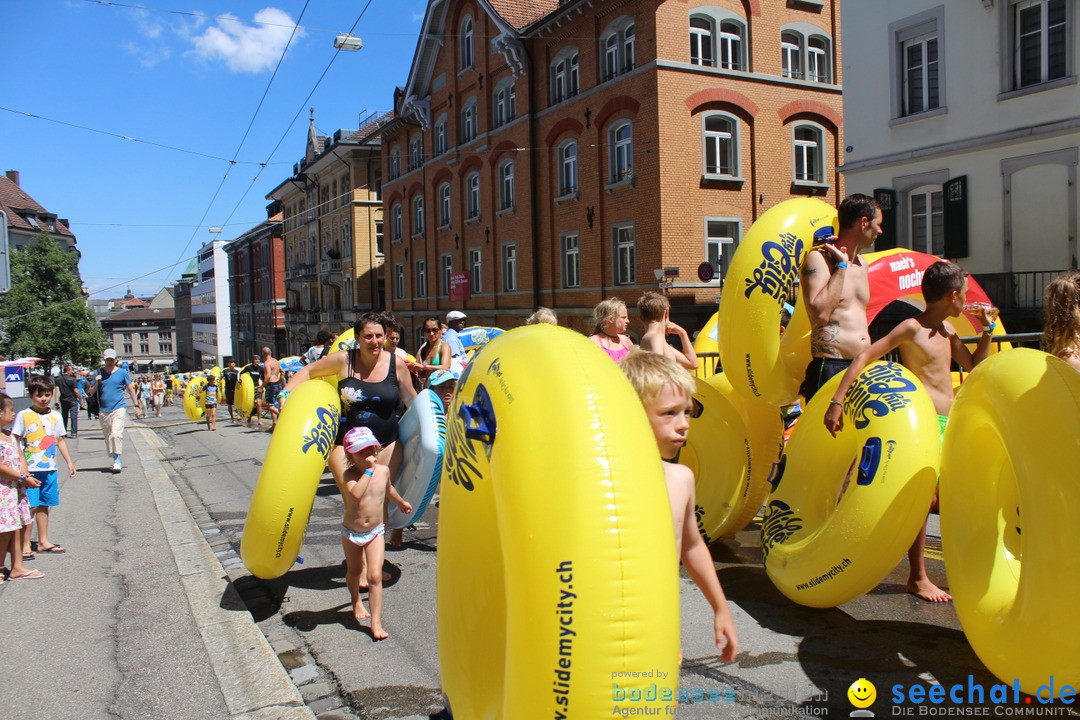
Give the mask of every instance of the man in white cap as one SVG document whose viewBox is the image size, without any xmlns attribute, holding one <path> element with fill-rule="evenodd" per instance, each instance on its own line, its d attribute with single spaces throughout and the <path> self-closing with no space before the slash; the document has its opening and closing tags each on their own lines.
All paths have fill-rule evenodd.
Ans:
<svg viewBox="0 0 1080 720">
<path fill-rule="evenodd" d="M 468 358 L 458 333 L 464 329 L 467 316 L 462 311 L 452 310 L 446 314 L 446 323 L 448 328 L 443 334 L 442 339 L 449 347 L 451 355 L 451 368 L 456 372 L 461 373 Z"/>
<path fill-rule="evenodd" d="M 112 472 L 119 473 L 122 468 L 121 456 L 126 417 L 126 401 L 124 396 L 126 391 L 131 398 L 135 411 L 135 417 L 139 418 L 140 411 L 137 397 L 127 369 L 118 366 L 116 349 L 110 348 L 104 351 L 104 366 L 93 373 L 87 394 L 98 394 L 100 412 L 99 419 L 107 449 L 113 460 Z"/>
</svg>

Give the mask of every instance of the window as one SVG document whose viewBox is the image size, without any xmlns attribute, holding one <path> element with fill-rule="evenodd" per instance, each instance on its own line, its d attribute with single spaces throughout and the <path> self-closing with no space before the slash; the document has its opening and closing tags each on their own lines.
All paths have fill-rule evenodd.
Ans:
<svg viewBox="0 0 1080 720">
<path fill-rule="evenodd" d="M 719 114 L 705 115 L 703 120 L 704 172 L 707 175 L 738 176 L 738 153 L 737 120 L 731 116 Z"/>
<path fill-rule="evenodd" d="M 471 294 L 480 294 L 482 291 L 482 253 L 480 248 L 469 248 L 469 255 L 470 289 Z"/>
<path fill-rule="evenodd" d="M 719 35 L 720 63 L 721 68 L 732 70 L 742 70 L 746 68 L 743 59 L 743 25 L 734 21 L 728 20 L 721 23 Z"/>
<path fill-rule="evenodd" d="M 619 285 L 632 284 L 636 283 L 636 256 L 633 224 L 625 224 L 612 226 L 613 257 L 614 265 L 614 282 Z"/>
<path fill-rule="evenodd" d="M 440 184 L 438 191 L 439 199 L 439 227 L 443 228 L 451 226 L 451 194 L 449 181 Z"/>
<path fill-rule="evenodd" d="M 395 298 L 402 299 L 405 297 L 404 282 L 404 270 L 403 263 L 396 263 L 394 267 L 394 280 Z"/>
<path fill-rule="evenodd" d="M 1067 62 L 1068 53 L 1067 0 L 1023 0 L 1014 4 L 1013 13 L 1013 58 L 1014 88 L 1021 88 L 1065 77 L 1068 73 Z"/>
<path fill-rule="evenodd" d="M 902 114 L 906 116 L 937 108 L 940 104 L 939 89 L 938 43 L 936 35 L 924 35 L 902 42 Z"/>
<path fill-rule="evenodd" d="M 581 279 L 580 248 L 579 233 L 564 233 L 561 238 L 562 252 L 562 287 L 567 288 L 573 288 L 580 287 Z"/>
<path fill-rule="evenodd" d="M 441 256 L 440 261 L 441 265 L 440 269 L 441 281 L 441 294 L 445 296 L 449 296 L 453 263 L 452 258 L 452 254 L 446 253 Z"/>
<path fill-rule="evenodd" d="M 414 297 L 426 297 L 427 293 L 426 276 L 426 261 L 422 258 L 415 261 L 415 286 Z"/>
<path fill-rule="evenodd" d="M 511 292 L 517 290 L 517 269 L 516 244 L 512 243 L 507 243 L 502 246 L 502 288 L 504 292 Z"/>
<path fill-rule="evenodd" d="M 353 253 L 353 247 L 351 231 L 351 226 L 349 222 L 343 222 L 342 227 L 343 256 L 347 258 L 351 258 Z"/>
<path fill-rule="evenodd" d="M 375 228 L 376 250 L 378 255 L 384 255 L 384 226 L 383 221 L 380 220 L 375 222 Z"/>
<path fill-rule="evenodd" d="M 824 183 L 824 129 L 814 125 L 805 124 L 794 126 L 794 176 L 795 182 Z"/>
<path fill-rule="evenodd" d="M 392 242 L 400 242 L 402 238 L 402 209 L 400 203 L 396 203 L 392 209 Z"/>
<path fill-rule="evenodd" d="M 172 337 L 159 336 L 158 345 L 158 354 L 171 354 L 173 351 Z"/>
<path fill-rule="evenodd" d="M 382 192 L 382 172 L 377 170 L 374 176 L 374 180 L 372 184 L 373 190 L 374 200 L 381 200 Z"/>
<path fill-rule="evenodd" d="M 467 217 L 467 220 L 474 220 L 479 218 L 481 210 L 480 201 L 480 182 L 479 173 L 473 172 L 466 176 Z"/>
<path fill-rule="evenodd" d="M 731 220 L 705 218 L 705 260 L 712 265 L 716 271 L 713 282 L 720 282 L 725 276 L 739 242 L 739 221 Z"/>
<path fill-rule="evenodd" d="M 140 333 L 140 353 L 145 354 L 149 354 L 149 333 Z"/>
<path fill-rule="evenodd" d="M 696 15 L 690 17 L 690 60 L 691 64 L 711 67 L 715 65 L 714 38 L 714 28 L 712 20 L 706 16 Z"/>
<path fill-rule="evenodd" d="M 424 221 L 424 196 L 419 194 L 413 198 L 412 205 L 412 235 L 415 236 L 423 235 L 425 230 Z"/>
<path fill-rule="evenodd" d="M 807 46 L 807 70 L 806 79 L 813 82 L 830 83 L 829 41 L 822 37 L 813 36 L 808 39 Z"/>
<path fill-rule="evenodd" d="M 515 119 L 516 115 L 516 92 L 513 77 L 508 77 L 498 84 L 493 94 L 493 127 L 497 128 Z"/>
<path fill-rule="evenodd" d="M 393 146 L 390 152 L 388 173 L 391 180 L 398 178 L 401 174 L 400 165 L 401 152 L 399 146 Z"/>
<path fill-rule="evenodd" d="M 551 68 L 550 99 L 552 105 L 577 95 L 579 91 L 579 54 L 576 48 L 569 48 L 561 51 L 553 62 Z"/>
<path fill-rule="evenodd" d="M 943 195 L 941 186 L 925 186 L 911 191 L 908 196 L 909 208 L 910 247 L 914 250 L 942 257 L 945 251 L 944 237 L 945 233 L 944 222 Z"/>
<path fill-rule="evenodd" d="M 616 124 L 610 132 L 609 139 L 610 171 L 611 184 L 629 179 L 632 175 L 633 160 L 632 155 L 632 126 L 630 122 L 622 122 Z"/>
<path fill-rule="evenodd" d="M 409 145 L 409 167 L 411 171 L 419 168 L 423 165 L 423 148 L 422 137 L 419 133 L 415 133 L 411 139 Z"/>
<path fill-rule="evenodd" d="M 461 112 L 461 143 L 467 143 L 475 139 L 477 132 L 476 103 L 475 97 L 467 101 Z"/>
<path fill-rule="evenodd" d="M 132 333 L 123 333 L 123 337 L 124 353 L 129 355 L 133 353 L 132 337 Z"/>
<path fill-rule="evenodd" d="M 565 141 L 558 146 L 558 175 L 559 181 L 558 196 L 562 197 L 577 193 L 578 183 L 577 142 L 571 139 Z"/>
<path fill-rule="evenodd" d="M 500 210 L 504 211 L 513 209 L 514 205 L 514 162 L 511 160 L 506 160 L 499 167 L 499 188 Z"/>
<path fill-rule="evenodd" d="M 800 35 L 794 32 L 782 32 L 781 37 L 782 71 L 782 77 L 800 79 L 802 76 L 801 69 L 802 39 Z"/>
<path fill-rule="evenodd" d="M 635 37 L 636 31 L 632 18 L 627 16 L 619 19 L 610 25 L 600 37 L 601 82 L 609 80 L 617 76 L 633 70 L 635 66 Z"/>
<path fill-rule="evenodd" d="M 472 16 L 466 15 L 460 27 L 460 34 L 459 38 L 460 44 L 459 48 L 460 70 L 464 70 L 473 67 L 473 44 L 474 26 Z"/>
<path fill-rule="evenodd" d="M 447 151 L 447 119 L 444 114 L 437 121 L 434 128 L 434 155 L 441 155 Z"/>
</svg>

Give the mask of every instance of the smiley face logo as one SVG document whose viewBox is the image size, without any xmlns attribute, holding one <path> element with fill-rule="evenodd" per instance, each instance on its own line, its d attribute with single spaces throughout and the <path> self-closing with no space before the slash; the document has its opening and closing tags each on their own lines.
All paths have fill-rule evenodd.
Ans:
<svg viewBox="0 0 1080 720">
<path fill-rule="evenodd" d="M 854 707 L 861 709 L 867 708 L 873 704 L 876 699 L 876 689 L 874 685 L 864 678 L 859 678 L 848 688 L 847 695 L 849 700 Z"/>
</svg>

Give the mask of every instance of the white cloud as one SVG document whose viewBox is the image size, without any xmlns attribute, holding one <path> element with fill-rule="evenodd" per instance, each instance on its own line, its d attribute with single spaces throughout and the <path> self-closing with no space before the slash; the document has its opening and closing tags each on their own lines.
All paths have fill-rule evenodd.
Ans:
<svg viewBox="0 0 1080 720">
<path fill-rule="evenodd" d="M 223 16 L 199 35 L 188 37 L 194 46 L 192 53 L 203 60 L 212 61 L 223 60 L 229 69 L 235 72 L 257 73 L 273 68 L 276 64 L 290 38 L 294 22 L 286 12 L 275 8 L 264 8 L 254 15 L 254 23 L 249 24 L 230 15 Z M 296 32 L 296 39 L 302 38 L 305 32 L 301 29 Z"/>
<path fill-rule="evenodd" d="M 132 11 L 140 33 L 144 36 L 151 39 L 160 39 L 163 30 L 163 26 L 149 11 L 142 9 L 136 9 Z"/>
<path fill-rule="evenodd" d="M 166 46 L 162 44 L 146 47 L 141 47 L 134 43 L 130 42 L 126 42 L 123 46 L 128 53 L 134 55 L 142 66 L 150 69 L 159 63 L 169 59 L 171 55 L 171 50 Z"/>
<path fill-rule="evenodd" d="M 412 22 L 415 23 L 422 21 L 425 15 L 425 12 L 415 12 L 415 11 L 411 13 Z"/>
</svg>

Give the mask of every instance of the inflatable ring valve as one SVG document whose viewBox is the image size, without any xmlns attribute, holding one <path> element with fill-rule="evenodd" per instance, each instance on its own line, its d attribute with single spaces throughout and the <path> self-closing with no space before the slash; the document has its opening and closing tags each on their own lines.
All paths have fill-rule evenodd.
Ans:
<svg viewBox="0 0 1080 720">
<path fill-rule="evenodd" d="M 657 445 L 638 398 L 616 364 L 580 333 L 546 323 L 519 327 L 495 338 L 466 369 L 448 414 L 447 442 L 441 486 L 437 572 L 438 645 L 443 690 L 455 717 L 511 720 L 522 717 L 522 708 L 553 707 L 568 717 L 609 717 L 616 707 L 674 708 L 674 701 L 613 701 L 613 672 L 655 668 L 677 683 L 679 640 L 679 601 L 673 525 Z M 656 682 L 655 678 L 628 677 L 615 680 L 631 697 Z M 537 367 L 545 368 L 545 382 L 536 382 Z"/>
<path fill-rule="evenodd" d="M 863 369 L 846 395 L 843 407 L 844 427 L 833 439 L 821 420 L 843 376 L 838 375 L 828 381 L 808 405 L 782 456 L 762 522 L 762 543 L 767 574 L 778 589 L 792 601 L 808 607 L 835 607 L 866 593 L 886 577 L 909 548 L 926 519 L 936 485 L 940 459 L 940 433 L 933 402 L 917 377 L 898 363 L 875 362 Z M 857 468 L 841 498 L 841 488 L 854 458 Z"/>
<path fill-rule="evenodd" d="M 957 615 L 974 652 L 993 674 L 1009 685 L 1018 679 L 1023 692 L 1036 696 L 1043 685 L 1080 687 L 1080 616 L 1074 610 L 1080 593 L 1080 487 L 1076 478 L 1080 460 L 1080 374 L 1060 359 L 1032 349 L 1015 349 L 987 358 L 968 376 L 953 404 L 943 450 L 940 493 L 940 518 L 946 569 Z"/>
<path fill-rule="evenodd" d="M 324 383 L 303 382 L 293 390 L 278 419 L 278 426 L 270 442 L 254 491 L 241 539 L 241 556 L 245 565 L 252 574 L 261 579 L 275 579 L 289 570 L 296 560 L 302 545 L 316 492 L 337 432 L 340 409 L 337 393 Z"/>
<path fill-rule="evenodd" d="M 408 514 L 402 513 L 393 501 L 388 504 L 387 527 L 394 529 L 403 528 L 418 521 L 425 511 L 438 485 L 441 475 L 446 429 L 446 421 L 441 399 L 429 388 L 419 393 L 400 420 L 398 426 L 398 439 L 403 449 L 403 460 L 392 485 L 402 498 L 411 504 L 414 510 Z"/>
<path fill-rule="evenodd" d="M 815 235 L 834 234 L 837 226 L 836 210 L 823 201 L 812 198 L 799 198 L 782 202 L 765 212 L 753 224 L 736 250 L 723 287 L 719 309 L 720 349 L 723 369 L 738 392 L 775 405 L 784 405 L 795 401 L 802 376 L 793 376 L 781 356 L 780 318 L 784 303 L 794 298 L 789 296 L 806 254 L 812 249 Z"/>
</svg>

